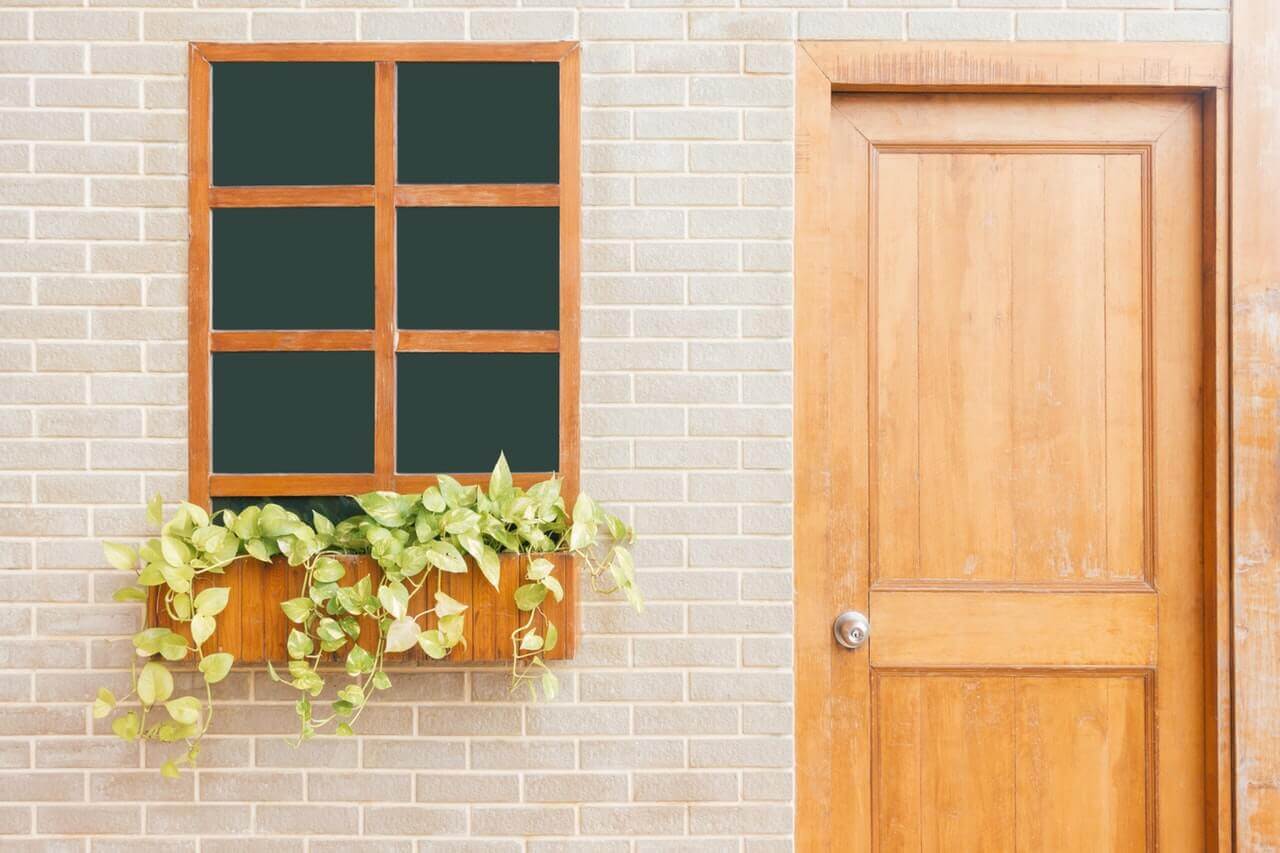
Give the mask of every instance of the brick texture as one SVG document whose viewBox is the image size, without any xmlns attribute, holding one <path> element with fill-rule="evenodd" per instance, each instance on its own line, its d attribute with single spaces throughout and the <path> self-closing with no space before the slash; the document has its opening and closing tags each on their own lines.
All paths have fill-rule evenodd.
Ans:
<svg viewBox="0 0 1280 853">
<path fill-rule="evenodd" d="M 793 39 L 1221 40 L 1228 37 L 1228 0 L 264 0 L 14 0 L 0 9 L 0 569 L 0 756 L 0 849 L 74 851 L 391 851 L 501 853 L 791 850 L 794 776 L 791 569 Z M 562 666 L 564 697 L 546 706 L 512 701 L 500 670 L 469 669 L 407 674 L 369 716 L 359 739 L 322 739 L 298 753 L 282 742 L 294 725 L 291 704 L 258 672 L 221 684 L 225 704 L 197 775 L 166 783 L 155 771 L 159 752 L 105 737 L 86 707 L 96 685 L 127 681 L 129 646 L 118 641 L 139 625 L 139 608 L 109 603 L 115 580 L 100 554 L 98 537 L 139 534 L 143 496 L 158 488 L 177 497 L 185 469 L 185 40 L 485 40 L 580 39 L 583 43 L 584 487 L 637 522 L 642 536 L 637 555 L 649 607 L 643 619 L 613 601 L 584 603 L 580 658 Z"/>
</svg>

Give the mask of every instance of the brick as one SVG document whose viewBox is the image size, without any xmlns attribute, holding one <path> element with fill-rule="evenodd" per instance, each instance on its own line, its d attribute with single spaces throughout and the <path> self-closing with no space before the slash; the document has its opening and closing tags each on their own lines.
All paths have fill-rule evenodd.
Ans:
<svg viewBox="0 0 1280 853">
<path fill-rule="evenodd" d="M 135 805 L 110 806 L 77 804 L 73 806 L 41 806 L 36 809 L 36 829 L 40 834 L 76 834 L 91 833 L 94 837 L 113 834 L 135 834 L 141 831 L 141 808 Z"/>
<path fill-rule="evenodd" d="M 695 835 L 717 834 L 788 834 L 792 828 L 792 812 L 790 806 L 757 804 L 707 806 L 695 805 L 690 808 L 690 831 Z"/>
<path fill-rule="evenodd" d="M 138 81 L 122 79 L 62 78 L 40 78 L 35 81 L 34 101 L 37 106 L 72 107 L 138 107 L 141 101 Z"/>
<path fill-rule="evenodd" d="M 21 44 L 0 44 L 0 73 L 11 74 L 52 74 L 79 73 L 83 71 L 85 60 L 84 48 L 75 45 Z"/>
<path fill-rule="evenodd" d="M 27 771 L 18 772 L 0 772 L 0 802 L 29 802 L 33 803 L 72 802 L 82 803 L 84 799 L 84 775 L 77 772 L 41 772 L 37 775 Z"/>
<path fill-rule="evenodd" d="M 35 740 L 35 766 L 39 768 L 120 768 L 137 767 L 139 759 L 139 745 L 125 742 L 113 737 L 74 738 L 40 738 Z M 79 658 L 83 660 L 83 650 L 78 648 Z M 83 732 L 83 721 L 75 733 Z"/>
<path fill-rule="evenodd" d="M 408 773 L 398 774 L 356 772 L 334 773 L 313 771 L 307 775 L 307 797 L 308 801 L 359 802 L 409 802 L 412 798 L 412 778 Z"/>
<path fill-rule="evenodd" d="M 7 704 L 0 708 L 0 734 L 8 736 L 57 735 L 81 735 L 85 733 L 86 708 L 77 706 L 17 705 Z"/>
<path fill-rule="evenodd" d="M 665 12 L 611 11 L 599 12 L 583 11 L 580 17 L 581 38 L 593 41 L 618 40 L 678 40 L 684 38 L 684 16 L 677 12 Z"/>
<path fill-rule="evenodd" d="M 1009 12 L 965 10 L 960 11 L 942 10 L 909 12 L 908 17 L 908 38 L 924 40 L 970 39 L 977 40 L 1007 40 L 1013 38 L 1012 16 Z"/>
<path fill-rule="evenodd" d="M 736 271 L 739 266 L 739 254 L 736 246 L 725 243 L 684 241 L 677 243 L 642 243 L 636 245 L 636 265 L 640 272 L 668 272 L 672 271 L 695 272 Z"/>
<path fill-rule="evenodd" d="M 684 695 L 683 677 L 677 673 L 641 673 L 637 672 L 615 673 L 603 673 L 587 672 L 580 675 L 580 698 L 587 701 L 640 701 L 644 700 L 659 701 L 680 701 Z"/>
<path fill-rule="evenodd" d="M 259 833 L 290 835 L 355 835 L 358 831 L 359 816 L 357 808 L 337 805 L 264 804 L 256 806 L 256 828 Z"/>
<path fill-rule="evenodd" d="M 1125 14 L 1125 39 L 1129 41 L 1191 41 L 1224 42 L 1229 40 L 1230 28 L 1229 14 L 1225 12 L 1205 11 L 1182 11 L 1174 13 L 1154 12 L 1136 12 Z"/>
<path fill-rule="evenodd" d="M 744 737 L 746 738 L 691 739 L 689 743 L 689 759 L 691 768 L 710 768 L 791 767 L 793 760 L 793 746 L 790 738 L 770 737 Z"/>
<path fill-rule="evenodd" d="M 438 706 L 423 706 L 418 709 L 417 729 L 421 734 L 433 736 L 482 735 L 519 735 L 521 728 L 520 709 L 509 707 L 491 707 L 477 708 L 459 705 L 442 705 Z"/>
<path fill-rule="evenodd" d="M 145 41 L 239 40 L 249 37 L 249 15 L 241 12 L 211 11 L 200 12 L 184 11 L 148 11 L 143 13 L 143 31 Z"/>
<path fill-rule="evenodd" d="M 520 801 L 520 790 L 519 777 L 514 774 L 468 772 L 464 774 L 449 773 L 417 774 L 415 784 L 418 802 L 461 803 L 514 802 Z"/>
<path fill-rule="evenodd" d="M 675 172 L 684 170 L 685 155 L 683 147 L 673 143 L 636 143 L 593 143 L 584 145 L 582 167 L 585 172 Z"/>
<path fill-rule="evenodd" d="M 692 39 L 747 41 L 778 39 L 787 40 L 795 37 L 791 14 L 784 12 L 704 12 L 696 11 L 689 14 L 689 34 Z"/>
<path fill-rule="evenodd" d="M 289 12 L 255 11 L 252 16 L 251 26 L 252 36 L 255 40 L 275 41 L 312 40 L 347 40 L 356 38 L 357 26 L 357 16 L 350 12 Z"/>
<path fill-rule="evenodd" d="M 697 802 L 736 801 L 738 797 L 738 777 L 732 773 L 698 772 L 665 772 L 661 773 L 636 773 L 634 779 L 634 800 L 641 802 Z"/>
<path fill-rule="evenodd" d="M 1088 40 L 1109 41 L 1118 40 L 1123 29 L 1120 15 L 1103 13 L 1065 12 L 1040 12 L 1036 13 L 1022 13 L 1017 16 L 1016 30 L 1018 40 Z"/>
<path fill-rule="evenodd" d="M 639 72 L 674 73 L 737 73 L 741 67 L 740 50 L 736 45 L 716 44 L 670 44 L 650 45 L 642 44 L 635 47 L 635 70 Z"/>
<path fill-rule="evenodd" d="M 599 107 L 681 105 L 685 100 L 685 82 L 677 78 L 657 76 L 629 76 L 625 77 L 597 77 L 584 80 L 582 104 Z"/>
<path fill-rule="evenodd" d="M 791 145 L 772 143 L 698 143 L 690 146 L 690 166 L 693 171 L 712 173 L 738 172 L 789 173 L 794 165 Z"/>
<path fill-rule="evenodd" d="M 723 110 L 645 110 L 637 111 L 635 118 L 635 137 L 642 139 L 738 139 L 740 132 L 740 119 L 735 113 Z"/>
<path fill-rule="evenodd" d="M 89 775 L 89 799 L 95 802 L 189 802 L 194 800 L 194 775 L 189 773 L 176 779 L 158 780 L 154 770 L 93 771 Z"/>
<path fill-rule="evenodd" d="M 695 705 L 668 704 L 657 706 L 640 705 L 635 707 L 634 716 L 635 734 L 640 735 L 719 735 L 736 734 L 738 730 L 738 711 L 735 707 L 701 704 Z M 640 799 L 640 776 L 635 777 L 636 798 Z"/>
<path fill-rule="evenodd" d="M 388 835 L 411 835 L 416 836 L 450 834 L 458 834 L 464 831 L 466 824 L 466 812 L 462 809 L 419 806 L 391 806 L 387 807 L 369 807 L 365 809 L 364 831 L 371 834 Z"/>
<path fill-rule="evenodd" d="M 139 33 L 138 13 L 129 12 L 77 10 L 73 11 L 37 11 L 34 15 L 34 36 L 36 40 L 101 41 L 126 41 L 137 40 Z"/>
<path fill-rule="evenodd" d="M 572 38 L 574 29 L 573 13 L 566 11 L 538 11 L 534 12 L 473 12 L 470 18 L 470 38 L 484 40 L 555 40 Z"/>
<path fill-rule="evenodd" d="M 201 771 L 201 800 L 215 802 L 237 801 L 250 802 L 277 802 L 303 799 L 303 777 L 301 773 L 282 771 L 259 771 L 247 772 L 238 771 Z"/>
<path fill-rule="evenodd" d="M 49 143 L 35 145 L 35 171 L 44 174 L 69 173 L 90 173 L 94 174 L 113 173 L 136 173 L 140 162 L 136 146 L 93 144 L 73 144 Z"/>
<path fill-rule="evenodd" d="M 679 835 L 684 833 L 684 806 L 626 805 L 622 806 L 585 806 L 580 809 L 581 832 L 590 835 Z"/>
<path fill-rule="evenodd" d="M 723 106 L 788 106 L 792 104 L 793 89 L 792 80 L 782 78 L 751 76 L 723 76 L 719 77 L 694 77 L 690 82 L 690 103 L 696 105 Z"/>
<path fill-rule="evenodd" d="M 523 770 L 542 769 L 569 769 L 575 765 L 574 744 L 570 741 L 560 741 L 488 740 L 471 741 L 471 766 L 480 769 L 519 769 Z"/>
<path fill-rule="evenodd" d="M 146 811 L 146 830 L 149 835 L 182 835 L 191 834 L 223 836 L 248 834 L 251 829 L 251 807 L 247 805 L 224 805 L 209 803 L 200 803 L 196 805 L 150 805 Z"/>
<path fill-rule="evenodd" d="M 450 769 L 457 769 L 466 766 L 467 743 L 456 741 L 435 740 L 426 738 L 400 739 L 367 738 L 362 742 L 363 766 L 367 768 Z"/>
<path fill-rule="evenodd" d="M 574 833 L 574 810 L 566 807 L 537 806 L 533 807 L 473 807 L 471 811 L 471 825 L 473 833 L 479 835 L 561 835 Z"/>
<path fill-rule="evenodd" d="M 365 39 L 416 40 L 450 40 L 463 38 L 465 34 L 465 15 L 455 12 L 364 12 L 361 21 L 361 35 Z"/>
<path fill-rule="evenodd" d="M 37 414 L 36 434 L 51 437 L 121 437 L 142 435 L 142 413 L 136 409 L 77 408 L 42 408 Z M 83 401 L 84 397 L 82 390 L 75 398 Z M 80 389 L 82 384 L 77 382 L 75 388 Z"/>
</svg>

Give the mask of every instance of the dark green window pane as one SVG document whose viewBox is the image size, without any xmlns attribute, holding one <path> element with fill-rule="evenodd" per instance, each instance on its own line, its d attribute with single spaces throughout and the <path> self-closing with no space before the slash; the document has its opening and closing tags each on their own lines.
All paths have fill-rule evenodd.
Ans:
<svg viewBox="0 0 1280 853">
<path fill-rule="evenodd" d="M 215 512 L 224 509 L 230 509 L 238 513 L 248 506 L 262 506 L 268 504 L 276 504 L 296 514 L 307 524 L 313 524 L 313 511 L 318 512 L 332 522 L 336 524 L 348 518 L 362 514 L 361 507 L 351 498 L 346 496 L 264 497 L 216 497 L 212 499 L 212 508 Z"/>
<path fill-rule="evenodd" d="M 398 64 L 397 113 L 398 180 L 402 183 L 555 183 L 559 181 L 558 150 L 559 122 L 558 67 L 556 63 L 505 63 L 440 62 Z"/>
<path fill-rule="evenodd" d="M 374 68 L 371 63 L 323 62 L 226 62 L 212 65 L 212 173 L 215 186 L 372 184 L 374 159 Z"/>
<path fill-rule="evenodd" d="M 443 207 L 439 208 L 400 208 L 397 212 L 397 298 L 399 327 L 410 329 L 498 329 L 546 330 L 558 328 L 559 296 L 559 211 L 555 208 L 509 208 Z"/>
<path fill-rule="evenodd" d="M 374 215 L 373 208 L 257 208 L 253 209 L 215 209 L 212 214 L 212 316 L 214 329 L 373 329 Z"/>
<path fill-rule="evenodd" d="M 374 425 L 374 358 L 371 352 L 225 352 L 212 355 L 212 468 L 215 473 L 370 473 L 373 469 Z"/>
<path fill-rule="evenodd" d="M 505 453 L 513 471 L 546 472 L 559 470 L 559 355 L 552 353 L 400 353 L 397 361 L 397 425 L 396 448 L 397 470 L 402 473 L 481 473 L 491 470 L 501 451 Z"/>
</svg>

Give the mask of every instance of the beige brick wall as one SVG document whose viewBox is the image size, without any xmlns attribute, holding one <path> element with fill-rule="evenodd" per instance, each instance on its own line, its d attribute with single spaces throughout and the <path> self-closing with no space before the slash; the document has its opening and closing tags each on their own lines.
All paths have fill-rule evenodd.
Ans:
<svg viewBox="0 0 1280 853">
<path fill-rule="evenodd" d="M 554 0 L 275 0 L 259 11 L 247 0 L 7 0 L 0 14 L 0 850 L 103 851 L 410 851 L 640 853 L 687 850 L 762 853 L 789 850 L 792 827 L 791 490 L 792 38 L 1226 40 L 1228 0 L 584 0 L 581 8 Z M 100 735 L 85 704 L 97 686 L 126 681 L 129 644 L 113 640 L 137 628 L 138 608 L 108 603 L 117 579 L 101 559 L 98 538 L 143 535 L 143 496 L 184 491 L 185 40 L 580 39 L 584 42 L 584 310 L 583 458 L 588 489 L 633 516 L 644 537 L 637 553 L 650 610 L 642 619 L 615 602 L 584 605 L 581 655 L 563 669 L 564 697 L 549 706 L 511 702 L 499 671 L 416 672 L 398 677 L 395 691 L 364 716 L 362 738 L 318 741 L 299 753 L 281 743 L 294 721 L 288 698 L 258 672 L 237 674 L 222 685 L 223 705 L 200 772 L 166 783 L 154 772 L 156 754 Z"/>
</svg>

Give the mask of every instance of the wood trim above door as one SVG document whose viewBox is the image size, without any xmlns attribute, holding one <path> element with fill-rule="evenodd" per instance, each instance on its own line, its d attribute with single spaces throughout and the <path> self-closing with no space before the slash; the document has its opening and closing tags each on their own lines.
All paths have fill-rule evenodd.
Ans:
<svg viewBox="0 0 1280 853">
<path fill-rule="evenodd" d="M 858 775 L 871 759 L 866 744 L 867 713 L 840 701 L 841 686 L 866 677 L 866 656 L 852 656 L 833 667 L 831 620 L 841 609 L 868 607 L 868 589 L 856 586 L 839 567 L 866 556 L 867 541 L 857 535 L 861 522 L 840 514 L 853 490 L 867 488 L 848 435 L 837 437 L 826 426 L 829 416 L 849 407 L 835 395 L 853 393 L 853 377 L 833 377 L 831 301 L 850 298 L 833 287 L 833 273 L 849 262 L 832 232 L 836 198 L 829 188 L 844 157 L 833 151 L 832 97 L 835 92 L 1088 92 L 1099 93 L 1192 92 L 1201 95 L 1204 113 L 1204 185 L 1204 512 L 1205 618 L 1206 654 L 1206 850 L 1232 850 L 1231 637 L 1229 540 L 1228 233 L 1227 191 L 1229 46 L 1200 44 L 804 42 L 797 51 L 796 234 L 795 546 L 797 849 L 804 851 L 863 850 L 863 833 L 853 816 L 864 811 L 869 791 Z M 866 221 L 865 212 L 840 211 L 845 221 Z"/>
</svg>

